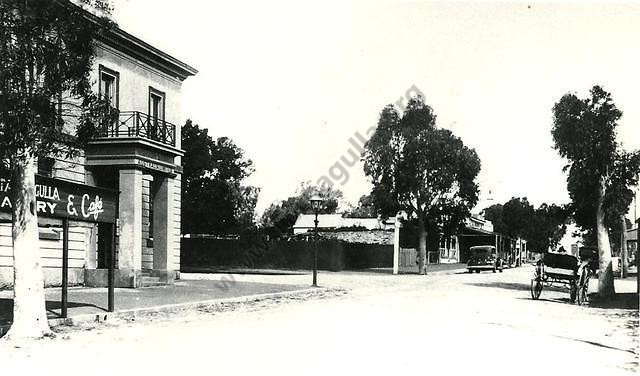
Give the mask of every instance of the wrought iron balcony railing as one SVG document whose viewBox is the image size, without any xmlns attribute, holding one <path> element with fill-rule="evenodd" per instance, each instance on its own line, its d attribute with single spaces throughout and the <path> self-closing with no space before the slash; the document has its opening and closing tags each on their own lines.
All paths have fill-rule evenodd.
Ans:
<svg viewBox="0 0 640 376">
<path fill-rule="evenodd" d="M 118 120 L 114 123 L 100 130 L 97 135 L 99 137 L 113 138 L 124 137 L 140 137 L 155 141 L 172 146 L 176 146 L 176 126 L 173 124 L 141 112 L 135 111 L 125 111 L 120 112 Z"/>
</svg>

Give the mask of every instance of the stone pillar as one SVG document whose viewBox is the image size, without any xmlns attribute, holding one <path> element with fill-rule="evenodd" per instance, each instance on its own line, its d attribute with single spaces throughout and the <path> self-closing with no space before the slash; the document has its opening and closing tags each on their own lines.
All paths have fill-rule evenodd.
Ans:
<svg viewBox="0 0 640 376">
<path fill-rule="evenodd" d="M 153 231 L 154 235 L 153 246 L 153 268 L 152 275 L 159 277 L 162 282 L 173 283 L 175 278 L 173 250 L 172 234 L 173 226 L 173 200 L 174 180 L 166 176 L 157 176 L 157 191 L 154 198 L 153 205 Z"/>
<path fill-rule="evenodd" d="M 140 287 L 139 277 L 141 273 L 142 261 L 142 185 L 143 175 L 141 170 L 133 169 L 122 169 L 119 173 L 119 188 L 120 192 L 119 201 L 119 216 L 120 226 L 119 249 L 118 261 L 119 277 L 128 279 L 128 283 L 132 287 Z"/>
</svg>

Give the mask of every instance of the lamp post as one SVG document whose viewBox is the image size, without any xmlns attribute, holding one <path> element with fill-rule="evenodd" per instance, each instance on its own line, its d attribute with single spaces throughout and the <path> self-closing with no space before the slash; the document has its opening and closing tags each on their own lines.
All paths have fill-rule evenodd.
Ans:
<svg viewBox="0 0 640 376">
<path fill-rule="evenodd" d="M 310 200 L 313 209 L 315 213 L 314 228 L 314 251 L 313 274 L 313 287 L 317 287 L 317 248 L 318 226 L 319 223 L 318 218 L 318 214 L 323 200 L 318 196 L 313 196 Z"/>
</svg>

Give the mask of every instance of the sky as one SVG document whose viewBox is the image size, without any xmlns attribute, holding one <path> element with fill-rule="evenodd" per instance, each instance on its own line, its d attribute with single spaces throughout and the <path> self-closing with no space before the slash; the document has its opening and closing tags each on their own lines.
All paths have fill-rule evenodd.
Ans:
<svg viewBox="0 0 640 376">
<path fill-rule="evenodd" d="M 122 28 L 200 70 L 197 75 L 184 81 L 182 119 L 190 118 L 215 137 L 226 136 L 234 140 L 253 161 L 256 171 L 247 182 L 261 188 L 258 213 L 271 203 L 292 196 L 301 181 L 316 182 L 345 156 L 348 161 L 357 149 L 351 142 L 375 125 L 384 106 L 405 97 L 408 89 L 416 87 L 437 115 L 437 126 L 450 129 L 468 146 L 476 150 L 483 164 L 478 180 L 482 194 L 477 209 L 525 195 L 533 204 L 569 202 L 562 160 L 554 149 L 551 134 L 553 104 L 569 91 L 584 97 L 595 83 L 612 93 L 615 104 L 623 111 L 618 137 L 626 149 L 640 149 L 640 47 L 640 3 L 568 2 L 439 2 L 391 0 L 371 1 L 320 1 L 114 0 L 114 17 Z M 349 177 L 333 180 L 351 203 L 372 189 L 360 163 L 344 169 Z"/>
</svg>

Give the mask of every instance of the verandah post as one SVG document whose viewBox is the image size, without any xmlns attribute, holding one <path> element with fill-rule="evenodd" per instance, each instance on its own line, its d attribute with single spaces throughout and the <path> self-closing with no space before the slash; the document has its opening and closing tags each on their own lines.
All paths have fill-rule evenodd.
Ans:
<svg viewBox="0 0 640 376">
<path fill-rule="evenodd" d="M 68 266 L 69 258 L 69 219 L 64 217 L 63 222 L 63 244 L 62 267 L 62 277 L 61 310 L 61 314 L 62 318 L 67 318 L 68 298 L 68 272 L 69 264 Z"/>
</svg>

